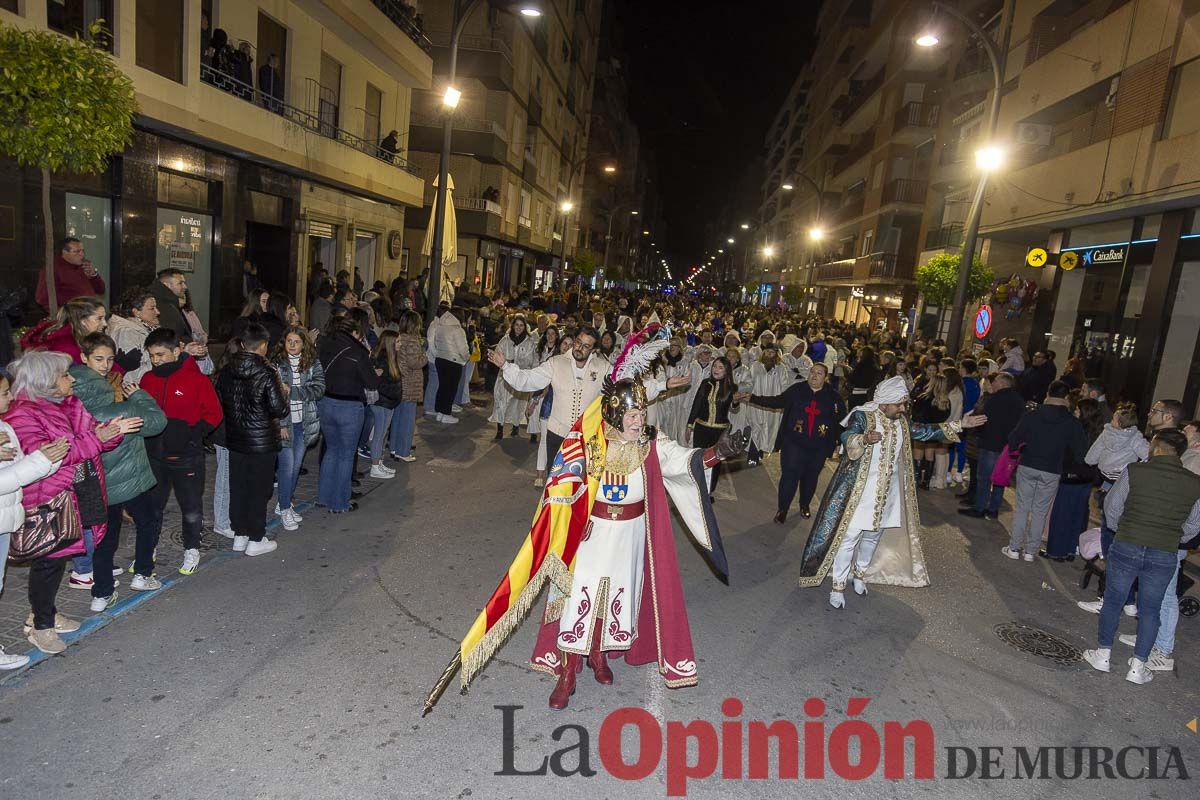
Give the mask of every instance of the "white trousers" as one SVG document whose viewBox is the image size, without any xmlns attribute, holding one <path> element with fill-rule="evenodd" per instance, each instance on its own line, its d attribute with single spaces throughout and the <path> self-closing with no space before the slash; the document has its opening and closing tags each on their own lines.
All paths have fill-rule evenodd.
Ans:
<svg viewBox="0 0 1200 800">
<path fill-rule="evenodd" d="M 842 540 L 835 555 L 831 568 L 832 590 L 842 592 L 852 571 L 856 578 L 863 578 L 873 556 L 881 536 L 881 531 L 858 530 L 848 532 Z"/>
</svg>

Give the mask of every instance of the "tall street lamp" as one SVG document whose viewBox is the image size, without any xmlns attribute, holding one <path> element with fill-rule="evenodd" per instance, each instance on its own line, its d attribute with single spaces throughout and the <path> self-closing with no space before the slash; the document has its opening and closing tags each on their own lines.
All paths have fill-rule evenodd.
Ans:
<svg viewBox="0 0 1200 800">
<path fill-rule="evenodd" d="M 472 12 L 482 4 L 484 0 L 454 0 L 453 18 L 454 24 L 449 46 L 449 59 L 446 91 L 443 97 L 444 112 L 442 146 L 439 159 L 438 182 L 433 212 L 434 216 L 434 230 L 430 256 L 427 316 L 435 314 L 440 300 L 442 276 L 442 242 L 445 226 L 445 209 L 447 198 L 447 178 L 452 136 L 452 114 L 461 97 L 461 91 L 455 87 L 457 59 L 459 44 L 466 23 Z M 543 14 L 537 2 L 520 2 L 500 7 L 504 10 L 517 10 L 523 17 L 536 18 Z"/>
<path fill-rule="evenodd" d="M 933 7 L 960 21 L 979 41 L 992 64 L 993 86 L 987 120 L 986 133 L 988 145 L 976 153 L 976 166 L 979 171 L 978 182 L 968 216 L 968 223 L 964 236 L 959 273 L 954 295 L 948 340 L 956 349 L 962 345 L 966 300 L 982 214 L 983 199 L 990 173 L 1003 165 L 1003 151 L 994 145 L 998 119 L 1005 57 L 988 34 L 969 16 L 946 3 L 934 2 Z M 935 32 L 925 32 L 914 41 L 922 47 L 934 47 L 940 42 Z"/>
</svg>

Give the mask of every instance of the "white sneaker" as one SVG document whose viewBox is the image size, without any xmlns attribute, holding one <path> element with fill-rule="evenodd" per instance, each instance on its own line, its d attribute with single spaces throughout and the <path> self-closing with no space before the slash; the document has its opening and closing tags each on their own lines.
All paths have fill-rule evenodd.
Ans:
<svg viewBox="0 0 1200 800">
<path fill-rule="evenodd" d="M 1102 672 L 1110 672 L 1110 649 L 1103 648 L 1083 650 L 1083 658 L 1095 669 Z"/>
<path fill-rule="evenodd" d="M 459 421 L 459 419 L 450 415 L 440 414 L 436 416 L 438 422 L 444 424 L 457 424 Z"/>
<path fill-rule="evenodd" d="M 155 591 L 162 588 L 161 581 L 153 576 L 143 576 L 137 573 L 131 582 L 131 589 L 138 591 Z"/>
<path fill-rule="evenodd" d="M 1083 610 L 1095 614 L 1099 614 L 1103 605 L 1103 600 L 1095 600 L 1093 601 L 1078 601 L 1077 606 Z"/>
<path fill-rule="evenodd" d="M 461 413 L 464 407 L 458 404 L 452 404 L 452 413 Z"/>
<path fill-rule="evenodd" d="M 1130 634 L 1122 634 L 1118 637 L 1118 641 L 1131 647 L 1136 646 L 1136 635 Z"/>
<path fill-rule="evenodd" d="M 1153 680 L 1153 674 L 1147 667 L 1147 663 L 1135 658 L 1130 658 L 1128 663 L 1130 668 L 1126 676 L 1126 680 L 1132 683 L 1141 685 L 1149 683 Z"/>
<path fill-rule="evenodd" d="M 534 479 L 533 484 L 536 487 L 544 487 L 545 483 L 545 479 L 540 476 Z"/>
<path fill-rule="evenodd" d="M 193 548 L 185 550 L 183 561 L 179 569 L 179 573 L 185 575 L 192 575 L 198 567 L 200 560 L 200 554 L 198 549 Z"/>
<path fill-rule="evenodd" d="M 255 556 L 269 553 L 277 549 L 277 542 L 265 538 L 260 541 L 249 541 L 245 549 L 245 555 L 250 556 Z"/>
<path fill-rule="evenodd" d="M 231 529 L 225 529 L 213 527 L 213 532 L 221 536 L 229 539 L 233 539 L 236 537 L 236 533 Z"/>
<path fill-rule="evenodd" d="M 1033 553 L 1026 552 L 1022 554 L 1022 559 L 1026 562 L 1034 562 L 1035 558 Z"/>
<path fill-rule="evenodd" d="M 401 461 L 407 463 L 412 463 L 417 460 L 416 456 L 410 454 L 408 455 L 394 455 L 395 460 Z"/>
<path fill-rule="evenodd" d="M 1173 671 L 1174 667 L 1174 660 L 1172 655 L 1166 654 L 1154 647 L 1148 659 L 1145 663 L 1147 668 L 1152 671 Z"/>
<path fill-rule="evenodd" d="M 378 479 L 389 479 L 395 477 L 395 471 L 382 464 L 373 464 L 370 469 L 369 476 Z"/>
<path fill-rule="evenodd" d="M 3 647 L 0 647 L 0 670 L 9 670 L 18 669 L 28 664 L 30 660 L 27 655 L 20 654 L 9 654 L 5 653 Z"/>
<path fill-rule="evenodd" d="M 249 540 L 248 536 L 235 535 L 232 547 L 233 551 L 238 552 L 244 552 L 247 548 Z"/>
<path fill-rule="evenodd" d="M 829 598 L 829 604 L 836 609 L 840 609 L 844 607 L 845 603 L 843 592 L 831 591 Z"/>
<path fill-rule="evenodd" d="M 303 523 L 303 518 L 296 510 L 295 506 L 293 504 L 289 509 L 289 513 L 292 519 L 297 523 Z"/>
<path fill-rule="evenodd" d="M 115 603 L 119 594 L 115 591 L 108 597 L 92 597 L 89 609 L 93 612 L 102 612 L 112 607 Z"/>
<path fill-rule="evenodd" d="M 1125 615 L 1129 617 L 1135 618 L 1138 616 L 1136 604 L 1126 604 L 1123 609 Z"/>
<path fill-rule="evenodd" d="M 83 573 L 79 573 L 72 570 L 69 579 L 69 584 L 70 588 L 85 589 L 90 590 L 94 584 L 93 572 Z"/>
<path fill-rule="evenodd" d="M 1006 557 L 1013 560 L 1018 560 L 1021 556 L 1020 552 L 1012 549 L 1006 545 L 999 551 Z"/>
<path fill-rule="evenodd" d="M 113 577 L 116 578 L 122 575 L 125 569 L 122 568 L 114 567 L 112 570 Z"/>
<path fill-rule="evenodd" d="M 288 531 L 294 531 L 299 529 L 299 523 L 293 515 L 290 509 L 284 509 L 280 517 L 281 526 Z"/>
<path fill-rule="evenodd" d="M 853 578 L 853 588 L 856 594 L 864 597 L 868 592 L 867 586 L 863 580 L 858 578 Z"/>
</svg>

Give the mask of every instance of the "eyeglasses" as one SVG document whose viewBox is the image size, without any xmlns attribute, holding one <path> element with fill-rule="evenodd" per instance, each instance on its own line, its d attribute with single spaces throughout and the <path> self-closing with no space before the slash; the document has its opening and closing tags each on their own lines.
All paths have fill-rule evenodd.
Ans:
<svg viewBox="0 0 1200 800">
<path fill-rule="evenodd" d="M 1161 407 L 1153 407 L 1149 410 L 1151 414 L 1163 414 L 1167 413 L 1165 409 Z"/>
</svg>

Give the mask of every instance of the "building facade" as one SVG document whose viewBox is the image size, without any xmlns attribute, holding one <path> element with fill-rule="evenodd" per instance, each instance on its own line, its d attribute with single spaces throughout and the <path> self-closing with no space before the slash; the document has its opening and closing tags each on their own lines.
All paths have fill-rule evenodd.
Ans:
<svg viewBox="0 0 1200 800">
<path fill-rule="evenodd" d="M 467 21 L 459 45 L 455 86 L 463 95 L 451 115 L 453 136 L 449 172 L 453 181 L 458 237 L 458 262 L 448 267 L 449 278 L 487 295 L 503 289 L 544 286 L 565 276 L 564 262 L 575 252 L 571 233 L 578 231 L 578 218 L 560 211 L 563 201 L 571 199 L 577 212 L 583 191 L 589 120 L 600 27 L 601 0 L 557 0 L 543 3 L 539 18 L 504 13 L 490 6 L 479 7 Z M 433 45 L 434 75 L 432 89 L 414 92 L 409 148 L 410 160 L 431 178 L 437 174 L 445 112 L 441 103 L 447 85 L 450 33 L 454 25 L 452 3 L 427 3 L 421 8 L 426 32 Z M 424 270 L 429 258 L 421 255 L 436 190 L 427 186 L 421 209 L 407 213 L 404 245 Z"/>
<path fill-rule="evenodd" d="M 208 330 L 218 338 L 243 305 L 243 264 L 252 262 L 264 287 L 288 294 L 305 310 L 306 276 L 318 260 L 331 271 L 356 271 L 366 283 L 392 278 L 404 269 L 400 244 L 405 208 L 420 205 L 425 183 L 401 146 L 394 153 L 379 146 L 391 130 L 407 131 L 412 90 L 429 87 L 433 68 L 428 43 L 400 5 L 379 0 L 249 0 L 144 0 L 80 2 L 0 3 L 0 23 L 73 35 L 100 18 L 112 32 L 108 44 L 116 63 L 134 82 L 138 106 L 133 144 L 101 176 L 53 176 L 53 234 L 81 238 L 90 260 L 106 277 L 110 302 L 131 287 L 148 284 L 159 270 L 173 265 L 186 271 L 194 304 Z M 37 173 L 0 161 L 0 218 L 8 217 L 10 237 L 0 237 L 0 281 L 33 286 L 41 259 L 42 230 Z"/>
</svg>

